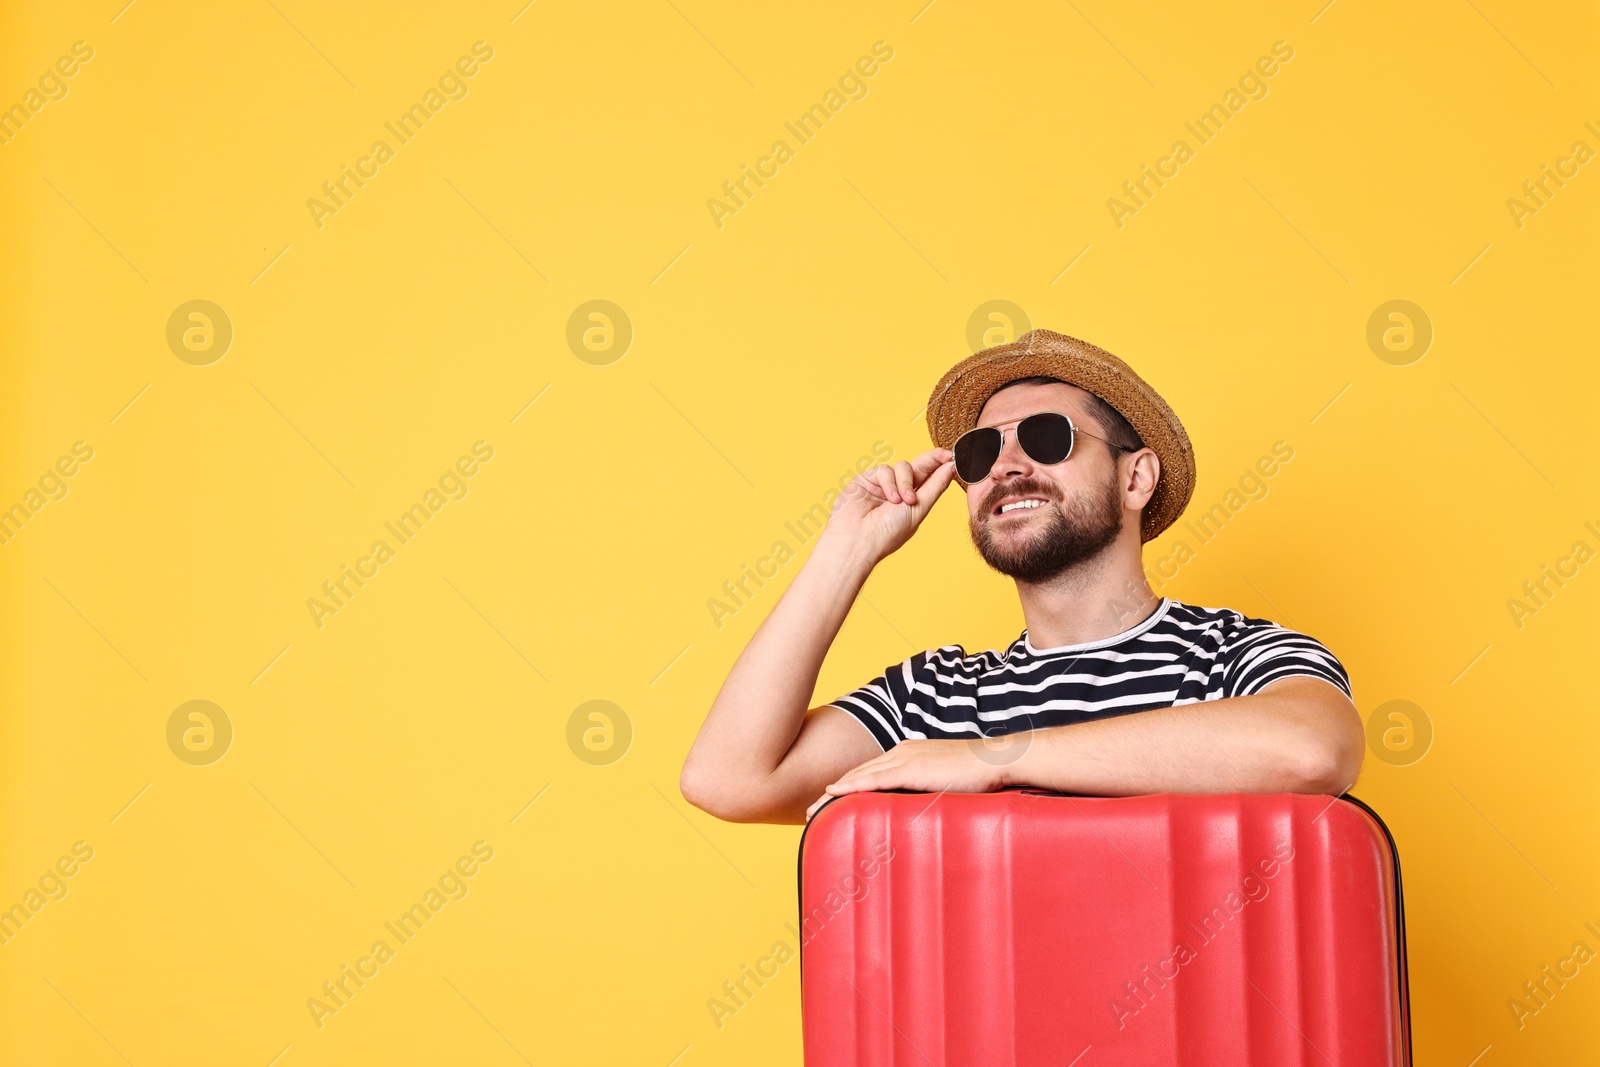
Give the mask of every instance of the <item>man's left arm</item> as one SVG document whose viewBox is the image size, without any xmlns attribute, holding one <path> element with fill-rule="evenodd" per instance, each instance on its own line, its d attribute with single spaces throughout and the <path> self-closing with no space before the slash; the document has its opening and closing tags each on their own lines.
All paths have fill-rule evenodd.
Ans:
<svg viewBox="0 0 1600 1067">
<path fill-rule="evenodd" d="M 812 811 L 830 795 L 897 788 L 922 791 L 987 792 L 1018 784 L 1077 794 L 1112 796 L 1157 793 L 1342 793 L 1354 784 L 1364 758 L 1364 725 L 1350 699 L 1333 684 L 1307 674 L 1280 678 L 1250 695 L 1148 710 L 1105 719 L 1006 735 L 1010 745 L 999 751 L 986 750 L 978 740 L 907 740 L 855 768 L 828 787 Z"/>
</svg>

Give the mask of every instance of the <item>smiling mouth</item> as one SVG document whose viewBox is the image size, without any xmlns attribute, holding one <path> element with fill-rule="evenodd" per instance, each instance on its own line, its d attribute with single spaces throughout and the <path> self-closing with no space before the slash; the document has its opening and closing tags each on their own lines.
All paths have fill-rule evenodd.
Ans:
<svg viewBox="0 0 1600 1067">
<path fill-rule="evenodd" d="M 1000 516 L 1025 513 L 1038 510 L 1047 505 L 1049 501 L 1037 498 L 1027 498 L 1027 499 L 1006 503 L 995 510 L 994 515 Z"/>
</svg>

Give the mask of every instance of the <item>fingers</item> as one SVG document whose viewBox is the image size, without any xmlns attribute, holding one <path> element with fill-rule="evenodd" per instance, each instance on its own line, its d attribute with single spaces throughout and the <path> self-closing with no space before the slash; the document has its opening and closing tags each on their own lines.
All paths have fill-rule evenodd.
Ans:
<svg viewBox="0 0 1600 1067">
<path fill-rule="evenodd" d="M 891 750 L 867 760 L 845 772 L 838 780 L 827 788 L 831 789 L 836 785 L 846 784 L 861 776 L 873 773 L 888 764 L 899 759 L 899 754 Z"/>
<path fill-rule="evenodd" d="M 953 458 L 940 464 L 928 477 L 919 491 L 919 502 L 914 509 L 915 520 L 920 523 L 950 484 L 954 477 L 955 467 Z"/>
<path fill-rule="evenodd" d="M 844 501 L 852 499 L 866 498 L 872 501 L 894 503 L 893 492 L 896 483 L 892 472 L 885 467 L 877 466 L 866 470 L 851 479 L 835 504 L 835 509 Z"/>
<path fill-rule="evenodd" d="M 824 788 L 827 796 L 840 796 L 855 792 L 874 791 L 897 788 L 903 784 L 903 768 L 897 764 L 883 764 L 869 768 L 864 765 Z"/>
<path fill-rule="evenodd" d="M 867 471 L 861 480 L 875 496 L 889 503 L 903 503 L 915 506 L 923 497 L 917 488 L 932 477 L 940 476 L 942 468 L 948 465 L 953 475 L 953 454 L 950 450 L 936 448 L 923 453 L 911 460 L 882 465 Z M 935 496 L 947 486 L 950 479 L 946 474 L 935 488 Z"/>
<path fill-rule="evenodd" d="M 825 791 L 806 811 L 807 822 L 827 802 L 837 797 L 856 792 L 871 791 L 897 787 L 894 775 L 896 768 L 888 768 L 862 773 L 867 764 L 852 771 L 838 781 L 825 787 Z"/>
<path fill-rule="evenodd" d="M 858 476 L 850 482 L 846 496 L 850 493 L 860 493 L 878 500 L 886 499 L 885 490 L 876 479 L 876 467 Z"/>
<path fill-rule="evenodd" d="M 826 786 L 823 794 L 807 808 L 806 817 L 807 821 L 825 804 L 836 797 L 859 791 L 867 791 L 877 788 L 875 784 L 882 776 L 877 769 L 883 765 L 884 757 L 880 756 L 849 771 L 837 781 Z"/>
<path fill-rule="evenodd" d="M 915 477 L 909 461 L 899 461 L 893 465 L 896 487 L 900 495 L 901 503 L 916 504 Z"/>
<path fill-rule="evenodd" d="M 890 503 L 899 503 L 912 504 L 916 503 L 915 483 L 920 479 L 916 477 L 908 461 L 900 461 L 891 465 L 882 465 L 871 471 L 882 490 L 884 498 Z"/>
<path fill-rule="evenodd" d="M 881 465 L 868 472 L 875 481 L 880 490 L 880 494 L 888 503 L 900 503 L 901 501 L 893 468 L 886 465 Z"/>
<path fill-rule="evenodd" d="M 891 750 L 869 760 L 844 773 L 838 780 L 825 787 L 825 797 L 839 796 L 854 792 L 894 787 L 898 780 L 897 775 L 903 765 L 902 754 Z"/>
<path fill-rule="evenodd" d="M 920 454 L 911 461 L 911 465 L 917 476 L 917 480 L 919 484 L 944 463 L 953 459 L 953 453 L 950 449 L 936 448 Z"/>
</svg>

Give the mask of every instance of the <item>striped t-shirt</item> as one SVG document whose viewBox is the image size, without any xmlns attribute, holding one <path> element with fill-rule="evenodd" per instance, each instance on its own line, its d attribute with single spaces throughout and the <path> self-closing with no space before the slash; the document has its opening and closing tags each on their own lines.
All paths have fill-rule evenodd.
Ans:
<svg viewBox="0 0 1600 1067">
<path fill-rule="evenodd" d="M 991 650 L 968 656 L 960 644 L 924 651 L 890 667 L 875 680 L 831 702 L 860 721 L 884 750 L 905 739 L 992 737 L 1159 708 L 1248 695 L 1283 677 L 1302 675 L 1323 679 L 1351 696 L 1349 677 L 1337 658 L 1318 640 L 1266 620 L 1251 618 L 1233 610 L 1201 607 L 1163 598 L 1152 614 L 1132 628 L 1099 641 L 1041 649 L 1030 643 L 1027 630 L 1003 652 Z"/>
</svg>

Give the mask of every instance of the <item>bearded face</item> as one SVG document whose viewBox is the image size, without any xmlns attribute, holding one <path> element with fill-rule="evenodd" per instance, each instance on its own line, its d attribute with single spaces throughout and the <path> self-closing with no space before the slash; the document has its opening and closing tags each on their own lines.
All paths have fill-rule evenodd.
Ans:
<svg viewBox="0 0 1600 1067">
<path fill-rule="evenodd" d="M 984 507 L 969 516 L 969 529 L 975 546 L 984 560 L 997 571 L 1017 580 L 1035 584 L 1045 582 L 1104 551 L 1120 534 L 1123 516 L 1121 501 L 1114 478 L 1065 500 L 1060 486 L 1040 478 L 1020 476 L 989 488 Z"/>
</svg>

